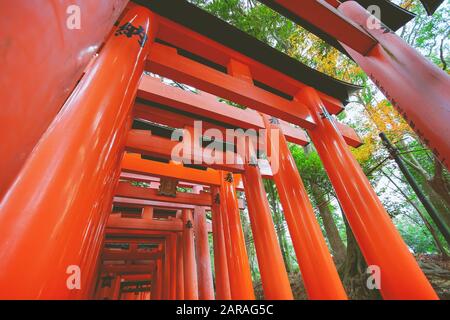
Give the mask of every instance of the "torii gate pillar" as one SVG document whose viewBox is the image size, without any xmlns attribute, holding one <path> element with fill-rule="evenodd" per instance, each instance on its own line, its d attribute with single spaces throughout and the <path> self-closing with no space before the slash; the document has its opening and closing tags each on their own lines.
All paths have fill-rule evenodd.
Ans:
<svg viewBox="0 0 450 320">
<path fill-rule="evenodd" d="M 426 59 L 416 50 L 411 47 L 396 34 L 380 23 L 380 28 L 367 28 L 367 22 L 376 19 L 355 1 L 348 1 L 340 4 L 339 9 L 345 16 L 364 28 L 366 32 L 376 39 L 378 43 L 365 57 L 344 44 L 343 46 L 350 55 L 367 74 L 423 141 L 434 153 L 443 164 L 450 170 L 450 114 L 450 76 Z"/>
<path fill-rule="evenodd" d="M 309 299 L 330 299 L 334 300 L 347 298 L 346 294 L 329 251 L 300 176 L 293 157 L 288 147 L 284 135 L 276 124 L 271 123 L 267 116 L 264 117 L 267 133 L 267 148 L 270 152 L 271 165 L 274 179 L 277 188 L 284 213 L 296 254 L 301 273 Z"/>
<path fill-rule="evenodd" d="M 326 110 L 315 89 L 306 86 L 296 97 L 310 108 L 316 127 L 308 132 L 321 159 L 349 223 L 368 265 L 377 267 L 381 274 L 381 293 L 385 299 L 437 299 L 437 296 L 398 232 L 356 160 L 346 145 L 344 139 L 337 129 L 333 119 Z"/>
<path fill-rule="evenodd" d="M 141 27 L 142 33 L 130 38 L 117 29 L 109 37 L 100 53 L 31 153 L 15 181 L 0 203 L 0 252 L 2 252 L 0 280 L 0 298 L 53 299 L 85 299 L 89 297 L 89 291 L 101 245 L 101 239 L 110 209 L 114 188 L 120 175 L 120 163 L 126 139 L 126 134 L 131 123 L 131 113 L 138 86 L 151 45 L 155 26 L 152 13 L 148 9 L 133 5 L 120 21 L 118 26 L 125 26 L 129 23 L 136 28 Z M 68 271 L 77 273 L 81 278 L 80 285 L 67 286 Z M 39 250 L 29 250 L 39 243 Z M 28 272 L 31 265 L 34 272 Z"/>
</svg>

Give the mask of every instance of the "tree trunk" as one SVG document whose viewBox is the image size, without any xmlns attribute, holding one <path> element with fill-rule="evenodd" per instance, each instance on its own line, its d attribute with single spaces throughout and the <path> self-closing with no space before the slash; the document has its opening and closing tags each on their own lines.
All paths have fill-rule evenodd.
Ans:
<svg viewBox="0 0 450 320">
<path fill-rule="evenodd" d="M 419 208 L 418 204 L 417 204 L 408 197 L 405 193 L 394 181 L 389 175 L 385 173 L 383 169 L 380 169 L 381 173 L 392 183 L 404 198 L 407 202 L 411 204 L 421 218 L 424 223 L 426 227 L 429 231 L 433 239 L 437 249 L 440 251 L 443 259 L 447 259 L 449 257 L 448 256 L 441 242 L 433 225 L 431 225 L 425 216 L 424 216 Z"/>
<path fill-rule="evenodd" d="M 446 199 L 442 197 L 443 196 L 436 192 L 436 187 L 440 184 L 436 179 L 432 185 L 432 180 L 424 179 L 421 184 L 428 198 L 433 205 L 436 209 L 438 213 L 443 219 L 446 225 L 450 228 L 450 212 L 446 204 Z"/>
<path fill-rule="evenodd" d="M 265 180 L 265 185 L 268 190 L 270 206 L 272 207 L 272 209 L 276 231 L 278 239 L 284 262 L 286 267 L 286 270 L 289 274 L 291 271 L 291 262 L 286 239 L 285 230 L 283 222 L 283 218 L 279 210 L 277 196 L 275 190 L 274 182 L 270 180 Z"/>
<path fill-rule="evenodd" d="M 339 234 L 339 232 L 334 220 L 329 206 L 328 201 L 325 200 L 324 193 L 317 184 L 311 181 L 310 184 L 312 191 L 312 195 L 317 205 L 323 224 L 333 255 L 336 265 L 342 264 L 344 262 L 346 255 L 346 248 Z"/>
<path fill-rule="evenodd" d="M 434 162 L 435 166 L 434 175 L 431 180 L 428 181 L 432 189 L 438 194 L 445 204 L 446 210 L 442 212 L 443 217 L 449 227 L 450 225 L 450 184 L 448 180 L 444 175 L 445 170 L 440 162 L 435 158 Z"/>
<path fill-rule="evenodd" d="M 447 260 L 449 258 L 447 253 L 439 237 L 437 232 L 434 227 L 427 219 L 422 213 L 417 203 L 410 201 L 411 204 L 419 215 L 424 223 L 425 227 L 427 228 L 431 235 L 436 246 L 436 247 L 441 254 L 442 259 Z"/>
<path fill-rule="evenodd" d="M 379 291 L 375 289 L 369 290 L 366 283 L 369 275 L 366 271 L 367 269 L 367 265 L 363 256 L 359 248 L 353 233 L 350 228 L 347 220 L 343 214 L 344 223 L 345 222 L 347 238 L 347 252 L 345 262 L 338 270 L 347 293 L 350 299 L 356 299 L 360 300 L 364 299 L 382 299 Z"/>
<path fill-rule="evenodd" d="M 419 182 L 430 201 L 442 217 L 446 224 L 450 227 L 450 181 L 445 177 L 444 172 L 445 170 L 440 162 L 434 156 L 434 171 L 432 176 L 429 175 L 422 165 L 412 153 L 407 153 L 401 156 L 409 166 L 411 171 L 420 175 L 421 179 L 418 179 Z M 399 144 L 403 149 L 407 150 L 408 148 L 404 141 L 400 141 Z"/>
<path fill-rule="evenodd" d="M 246 215 L 241 210 L 241 219 L 242 223 L 245 242 L 248 257 L 252 276 L 253 281 L 255 281 L 260 278 L 259 277 L 259 271 L 255 261 L 255 255 L 254 248 L 252 242 L 251 228 L 248 219 Z"/>
</svg>

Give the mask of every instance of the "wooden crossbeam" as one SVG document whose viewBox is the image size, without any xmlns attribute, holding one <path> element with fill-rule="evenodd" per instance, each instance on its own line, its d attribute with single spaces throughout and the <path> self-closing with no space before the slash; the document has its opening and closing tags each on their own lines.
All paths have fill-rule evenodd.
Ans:
<svg viewBox="0 0 450 320">
<path fill-rule="evenodd" d="M 221 183 L 220 175 L 219 171 L 213 169 L 201 170 L 189 168 L 185 167 L 181 164 L 170 163 L 168 164 L 150 160 L 141 159 L 140 154 L 134 154 L 126 153 L 123 158 L 122 163 L 122 170 L 126 172 L 137 173 L 143 173 L 158 177 L 170 177 L 189 182 L 205 185 L 214 185 L 219 186 Z"/>
<path fill-rule="evenodd" d="M 209 168 L 205 170 L 202 170 L 185 167 L 181 164 L 169 163 L 164 163 L 152 160 L 142 159 L 139 154 L 129 153 L 125 153 L 124 157 L 123 157 L 121 166 L 123 173 L 133 173 L 143 176 L 141 174 L 159 177 L 169 177 L 197 184 L 209 186 L 220 186 L 221 182 L 220 176 L 220 172 L 214 169 Z M 258 164 L 261 174 L 264 178 L 268 178 L 272 177 L 270 165 L 266 159 L 258 159 Z M 128 179 L 132 181 L 134 179 Z"/>
<path fill-rule="evenodd" d="M 203 206 L 211 206 L 211 195 L 207 193 L 202 192 L 198 194 L 191 193 L 177 192 L 176 197 L 172 197 L 159 195 L 157 190 L 150 188 L 146 188 L 142 187 L 134 186 L 127 182 L 119 182 L 115 195 L 122 197 L 142 199 L 156 201 L 174 203 L 183 203 L 192 205 Z"/>
<path fill-rule="evenodd" d="M 154 262 L 150 262 L 149 264 L 141 265 L 117 265 L 113 264 L 103 265 L 101 268 L 102 272 L 106 273 L 121 274 L 148 274 L 152 272 L 154 267 Z"/>
<path fill-rule="evenodd" d="M 128 229 L 141 229 L 149 231 L 155 231 L 174 232 L 178 232 L 183 230 L 183 224 L 181 219 L 162 220 L 148 219 L 128 218 L 124 218 L 117 215 L 111 215 L 108 220 L 107 224 L 107 228 Z"/>
<path fill-rule="evenodd" d="M 144 75 L 139 85 L 138 93 L 138 97 L 150 101 L 156 102 L 176 109 L 177 110 L 187 112 L 202 118 L 206 118 L 226 124 L 232 127 L 246 129 L 264 129 L 264 123 L 260 114 L 252 109 L 244 109 L 234 108 L 224 103 L 218 101 L 216 96 L 201 91 L 197 94 L 164 84 L 161 80 L 151 76 Z M 301 145 L 306 145 L 309 141 L 306 135 L 301 129 L 293 127 L 283 120 L 280 125 L 288 141 L 294 143 Z M 150 114 L 145 111 L 147 106 L 137 103 L 135 106 L 135 114 L 146 119 Z M 187 122 L 190 118 L 180 115 L 183 120 Z M 209 128 L 207 123 L 204 128 Z M 167 119 L 169 122 L 173 120 Z M 211 127 L 217 127 L 217 123 L 216 125 Z M 164 115 L 168 115 L 161 112 Z"/>
<path fill-rule="evenodd" d="M 171 159 L 172 153 L 174 149 L 180 142 L 157 136 L 151 135 L 147 130 L 130 130 L 127 140 L 126 146 L 126 150 L 137 153 L 162 158 L 167 159 Z M 244 165 L 236 163 L 238 159 L 242 159 L 237 154 L 227 151 L 226 152 L 216 151 L 213 158 L 205 153 L 203 148 L 199 148 L 196 155 L 201 157 L 202 161 L 201 165 L 204 165 L 212 168 L 234 172 L 240 172 L 244 171 Z M 191 150 L 184 150 L 180 156 L 183 156 L 183 163 L 194 164 L 194 152 Z M 230 159 L 234 159 L 235 164 L 226 163 L 227 156 Z M 217 159 L 221 159 L 221 161 L 214 161 Z"/>
<path fill-rule="evenodd" d="M 156 33 L 157 39 L 174 46 L 187 53 L 201 58 L 221 68 L 226 68 L 231 58 L 249 65 L 254 80 L 276 90 L 292 97 L 296 95 L 306 85 L 315 87 L 319 92 L 320 97 L 330 113 L 335 114 L 343 110 L 342 101 L 347 100 L 350 93 L 360 88 L 347 83 L 343 83 L 305 66 L 297 61 L 227 24 L 183 0 L 176 1 L 176 6 L 181 10 L 173 10 L 173 1 L 162 0 L 158 1 L 135 0 L 155 11 L 159 14 L 158 19 L 159 28 Z M 203 27 L 208 24 L 208 28 Z"/>
<path fill-rule="evenodd" d="M 127 244 L 131 246 L 136 246 L 140 244 L 148 245 L 146 244 L 156 245 L 156 247 L 160 247 L 162 242 L 165 240 L 161 238 L 160 239 L 152 238 L 141 238 L 137 237 L 133 238 L 123 237 L 117 236 L 115 233 L 114 237 L 110 237 L 110 235 L 114 234 L 115 229 L 109 228 L 107 233 L 105 234 L 109 237 L 105 240 L 105 244 Z"/>
<path fill-rule="evenodd" d="M 172 232 L 157 230 L 159 231 L 134 228 L 116 228 L 110 227 L 106 229 L 106 236 L 109 243 L 111 239 L 118 238 L 127 238 L 127 240 L 122 240 L 119 242 L 127 242 L 133 239 L 139 239 L 140 243 L 143 240 L 148 240 L 162 242 L 166 240 L 166 239 Z"/>
<path fill-rule="evenodd" d="M 138 97 L 145 100 L 168 106 L 176 110 L 192 114 L 192 117 L 184 114 L 179 114 L 137 101 L 134 108 L 135 117 L 138 118 L 163 124 L 176 128 L 181 128 L 185 126 L 193 126 L 194 116 L 201 120 L 206 118 L 232 127 L 257 130 L 264 129 L 264 123 L 260 114 L 254 110 L 250 109 L 241 109 L 232 107 L 224 103 L 219 102 L 216 96 L 203 92 L 197 94 L 164 84 L 160 79 L 145 75 L 140 82 L 138 93 Z M 279 120 L 282 131 L 288 141 L 300 145 L 306 145 L 309 141 L 304 131 L 291 125 L 283 120 Z M 338 128 L 348 144 L 353 147 L 357 147 L 362 144 L 361 140 L 353 129 L 339 122 Z M 203 129 L 215 128 L 221 130 L 225 137 L 225 127 L 215 124 L 211 124 L 207 121 L 202 121 Z"/>
<path fill-rule="evenodd" d="M 126 230 L 140 230 L 144 232 L 153 232 L 157 234 L 159 232 L 181 232 L 183 229 L 183 223 L 181 219 L 176 218 L 168 220 L 143 219 L 131 218 L 124 218 L 117 215 L 111 215 L 108 220 L 107 225 L 107 234 L 112 230 L 120 231 L 126 233 Z M 212 228 L 211 223 L 207 220 L 207 228 L 208 232 L 212 232 Z"/>
<path fill-rule="evenodd" d="M 137 174 L 122 172 L 120 176 L 121 180 L 136 181 L 151 183 L 157 183 L 161 182 L 159 177 L 149 176 L 150 175 Z M 187 188 L 191 188 L 195 186 L 206 187 L 206 186 L 188 182 L 180 180 L 178 184 L 179 186 Z"/>
<path fill-rule="evenodd" d="M 124 282 L 135 282 L 144 281 L 148 281 L 152 280 L 152 274 L 150 273 L 148 274 L 144 274 L 138 275 L 140 274 L 134 274 L 124 275 L 121 277 L 121 281 L 123 278 Z"/>
<path fill-rule="evenodd" d="M 132 252 L 124 250 L 123 251 L 125 252 L 121 252 L 121 250 L 118 250 L 104 249 L 102 253 L 102 259 L 107 261 L 122 260 L 151 260 L 160 258 L 163 256 L 163 252 L 160 250 L 153 252 L 149 252 L 141 251 L 143 252 L 136 251 Z"/>
<path fill-rule="evenodd" d="M 356 148 L 360 147 L 363 143 L 362 141 L 354 129 L 344 124 L 337 121 L 334 121 L 338 129 L 342 135 L 346 143 L 350 146 Z"/>
<path fill-rule="evenodd" d="M 149 55 L 146 65 L 146 70 L 168 77 L 176 81 L 182 82 L 223 98 L 231 100 L 242 105 L 253 109 L 262 112 L 308 129 L 314 128 L 315 124 L 307 107 L 299 101 L 289 101 L 240 79 L 238 79 L 194 61 L 179 55 L 176 49 L 155 42 Z"/>
<path fill-rule="evenodd" d="M 176 129 L 180 129 L 188 127 L 194 127 L 195 121 L 202 120 L 202 126 L 203 132 L 209 129 L 213 129 L 220 130 L 225 137 L 227 127 L 218 124 L 214 124 L 198 117 L 188 116 L 175 109 L 170 110 L 166 108 L 161 108 L 153 104 L 153 102 L 149 103 L 141 100 L 135 102 L 133 113 L 134 119 L 149 121 L 154 123 L 164 125 Z"/>
<path fill-rule="evenodd" d="M 162 209 L 176 210 L 187 209 L 194 209 L 195 207 L 194 205 L 174 203 L 170 202 L 153 201 L 151 200 L 137 199 L 121 197 L 114 197 L 112 202 L 116 205 L 122 205 L 130 207 L 142 208 L 146 206 L 149 206 Z"/>
<path fill-rule="evenodd" d="M 116 205 L 122 205 L 130 207 L 142 208 L 145 206 L 150 206 L 156 208 L 162 209 L 173 210 L 190 209 L 192 210 L 196 207 L 193 205 L 174 203 L 164 202 L 130 198 L 118 197 L 114 197 L 112 202 Z M 238 205 L 241 210 L 245 208 L 245 204 L 242 198 L 238 198 Z M 243 189 L 242 184 L 238 190 L 242 191 Z"/>
</svg>

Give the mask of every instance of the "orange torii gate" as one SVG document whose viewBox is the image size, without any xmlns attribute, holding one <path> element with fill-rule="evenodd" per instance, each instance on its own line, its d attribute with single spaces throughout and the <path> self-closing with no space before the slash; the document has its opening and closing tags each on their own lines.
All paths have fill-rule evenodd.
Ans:
<svg viewBox="0 0 450 320">
<path fill-rule="evenodd" d="M 39 122 L 21 113 L 27 106 L 15 113 L 7 109 L 15 122 L 22 120 L 33 129 L 8 142 L 6 157 L 1 161 L 3 179 L 0 191 L 0 274 L 1 298 L 62 299 L 255 299 L 239 213 L 238 188 L 245 192 L 265 297 L 269 299 L 292 299 L 292 293 L 282 258 L 262 181 L 262 176 L 273 178 L 278 190 L 308 296 L 312 299 L 347 299 L 304 187 L 287 145 L 287 141 L 304 145 L 309 142 L 302 129 L 306 130 L 322 161 L 360 247 L 369 265 L 380 266 L 383 277 L 382 296 L 387 299 L 437 299 L 436 295 L 392 223 L 347 145 L 358 146 L 360 142 L 353 130 L 337 122 L 332 115 L 340 112 L 349 95 L 359 87 L 338 81 L 309 68 L 184 1 L 144 0 L 129 2 L 122 0 L 112 8 L 122 11 L 118 24 L 111 26 L 119 14 L 107 4 L 89 18 L 100 18 L 104 12 L 116 12 L 99 28 L 93 27 L 90 19 L 86 29 L 78 30 L 84 37 L 72 47 L 42 61 L 50 71 L 34 91 L 40 94 L 39 104 L 45 109 Z M 305 13 L 289 7 L 289 1 L 276 1 L 294 15 L 300 15 L 337 42 L 367 70 L 376 74 L 380 62 L 366 57 L 384 57 L 381 45 L 387 44 L 393 53 L 405 48 L 396 36 L 369 32 L 359 25 L 365 13 L 353 2 L 307 0 L 313 10 Z M 251 155 L 262 147 L 249 143 L 244 151 L 235 150 L 239 141 L 233 141 L 234 148 L 221 154 L 222 159 L 229 153 L 236 162 L 211 164 L 208 158 L 193 166 L 188 163 L 204 153 L 202 146 L 193 145 L 182 158 L 185 164 L 170 162 L 174 142 L 157 132 L 169 127 L 182 129 L 183 139 L 192 133 L 194 120 L 204 120 L 207 129 L 267 129 L 259 136 L 270 155 L 280 154 L 278 162 L 256 161 Z M 437 109 L 436 104 L 446 100 L 444 86 L 448 79 L 407 48 L 406 63 L 421 65 L 409 80 L 424 84 L 426 71 L 432 71 L 443 83 L 429 85 L 433 92 L 433 121 L 415 123 L 447 165 L 448 143 L 442 137 L 448 129 L 447 103 Z M 71 64 L 58 75 L 53 65 L 96 46 L 107 38 L 99 52 L 89 63 Z M 149 72 L 192 86 L 205 92 L 192 94 L 172 88 L 149 76 Z M 414 99 L 407 88 L 383 78 L 379 82 L 395 91 L 397 102 L 405 96 Z M 215 293 L 212 286 L 208 238 L 210 230 L 214 238 Z M 80 287 L 72 288 L 67 285 L 68 272 L 74 265 L 80 272 Z M 47 97 L 47 86 L 54 84 L 54 90 L 71 92 L 61 109 L 62 97 Z M 383 68 L 399 79 L 405 76 L 405 70 L 389 62 Z M 216 96 L 247 107 L 241 110 L 219 103 Z M 153 182 L 172 185 L 171 192 L 152 186 Z M 124 210 L 119 218 L 111 209 L 113 202 Z M 30 86 L 25 82 L 16 92 L 25 95 Z M 20 14 L 8 4 L 2 4 L 12 16 Z M 209 230 L 205 206 L 211 211 L 212 225 Z M 54 83 L 57 76 L 67 77 L 65 84 Z M 173 192 L 178 185 L 193 192 Z M 416 117 L 406 106 L 402 108 L 408 117 Z M 22 66 L 12 80 L 27 72 Z M 142 128 L 133 127 L 133 120 L 141 121 Z M 36 60 L 41 54 L 37 41 L 36 45 Z M 67 4 L 63 1 L 56 10 L 63 10 Z M 206 129 L 199 137 L 209 137 Z M 48 18 L 35 14 L 38 21 Z M 39 250 L 31 249 L 38 242 Z"/>
<path fill-rule="evenodd" d="M 192 268 L 201 270 L 201 266 L 205 264 L 206 270 L 212 270 L 210 265 L 205 259 L 209 260 L 209 249 L 207 235 L 212 230 L 205 220 L 203 225 L 201 224 L 203 213 L 198 213 L 193 221 L 192 214 L 193 210 L 185 207 L 181 202 L 198 204 L 193 208 L 211 207 L 212 203 L 211 196 L 190 193 L 184 195 L 192 197 L 182 197 L 158 196 L 159 203 L 154 203 L 153 207 L 148 207 L 149 203 L 127 202 L 140 210 L 129 212 L 120 212 L 128 207 L 118 206 L 108 220 L 106 232 L 106 247 L 114 238 L 116 242 L 120 239 L 129 246 L 124 250 L 119 250 L 104 249 L 102 255 L 102 265 L 100 273 L 99 284 L 104 277 L 115 278 L 129 272 L 139 272 L 146 275 L 153 269 L 148 266 L 133 263 L 132 268 L 128 268 L 127 261 L 131 262 L 139 260 L 153 260 L 158 265 L 157 259 L 164 258 L 165 266 L 159 267 L 164 272 L 158 275 L 157 271 L 153 270 L 152 286 L 162 277 L 161 288 L 170 287 L 169 291 L 164 291 L 156 294 L 156 298 L 174 299 L 178 296 L 176 286 L 180 286 L 179 282 L 183 281 L 183 288 L 187 288 L 187 292 L 183 292 L 183 297 L 196 298 L 197 289 L 189 286 L 196 282 L 189 276 L 193 273 Z M 117 194 L 131 199 L 154 199 L 154 192 L 147 193 L 152 189 L 132 186 L 128 183 L 121 182 L 122 187 L 117 189 Z M 199 297 L 203 299 L 214 299 L 211 274 L 202 275 L 199 271 L 198 283 L 199 291 Z M 163 239 L 163 249 L 151 252 L 136 251 L 136 245 L 130 248 L 128 243 L 132 238 L 135 244 L 145 242 L 148 237 L 156 241 Z M 184 270 L 183 265 L 177 262 L 178 246 L 182 246 L 184 260 L 188 262 L 191 269 Z M 179 243 L 176 239 L 180 236 L 187 237 L 192 237 L 192 227 L 195 231 L 196 257 L 194 257 L 192 243 L 193 239 Z M 108 261 L 124 261 L 126 265 L 109 265 Z M 178 203 L 175 212 L 173 206 L 166 208 L 167 204 L 173 204 L 174 199 Z M 98 285 L 96 296 L 104 292 L 103 287 Z M 189 228 L 186 228 L 186 220 L 196 223 Z M 186 273 L 186 284 L 179 274 Z M 114 203 L 125 204 L 124 197 Z M 168 265 L 170 265 L 170 271 L 166 271 Z M 116 292 L 113 299 L 118 299 Z M 119 191 L 124 188 L 128 191 Z M 105 293 L 111 294 L 110 290 Z M 175 216 L 170 216 L 171 212 Z M 202 238 L 202 234 L 207 236 Z M 142 280 L 137 278 L 137 282 Z"/>
</svg>

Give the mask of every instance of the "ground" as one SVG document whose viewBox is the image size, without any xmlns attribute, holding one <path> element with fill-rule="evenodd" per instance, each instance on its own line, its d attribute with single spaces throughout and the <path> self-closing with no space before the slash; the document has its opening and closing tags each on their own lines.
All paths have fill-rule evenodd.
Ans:
<svg viewBox="0 0 450 320">
<path fill-rule="evenodd" d="M 444 300 L 450 300 L 450 260 L 443 260 L 440 256 L 434 255 L 418 255 L 416 258 L 425 274 L 441 299 Z M 303 300 L 307 299 L 304 287 L 299 273 L 291 273 L 289 276 L 295 300 Z M 366 299 L 367 297 L 359 295 L 360 290 L 355 290 L 355 288 L 348 288 L 349 284 L 350 283 L 345 284 L 347 292 L 353 292 L 349 295 L 351 299 Z M 255 293 L 258 299 L 262 299 L 263 295 L 262 286 L 259 280 L 255 285 Z"/>
</svg>

